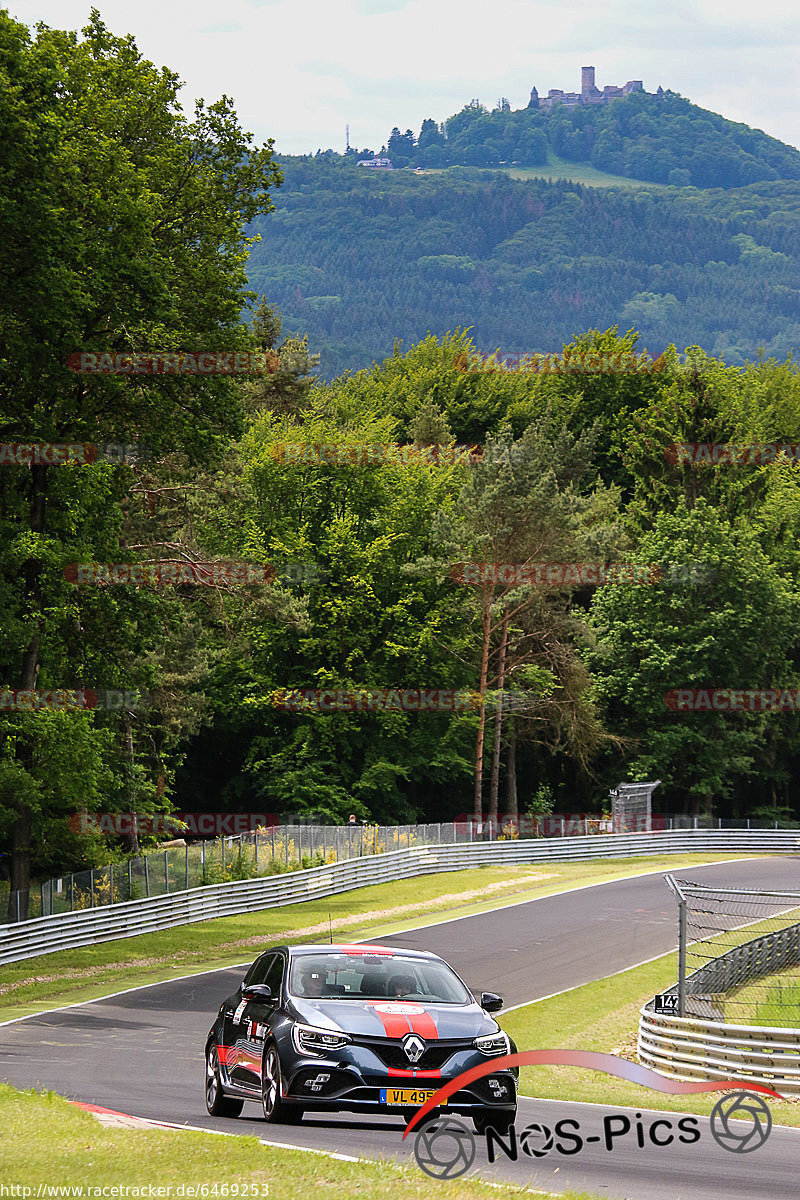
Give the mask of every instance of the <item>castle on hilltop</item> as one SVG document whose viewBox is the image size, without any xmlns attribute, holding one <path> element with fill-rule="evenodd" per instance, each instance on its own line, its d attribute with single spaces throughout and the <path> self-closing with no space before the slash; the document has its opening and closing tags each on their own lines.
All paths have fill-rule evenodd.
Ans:
<svg viewBox="0 0 800 1200">
<path fill-rule="evenodd" d="M 565 92 L 560 89 L 550 89 L 546 98 L 540 99 L 535 85 L 532 89 L 528 108 L 539 109 L 549 109 L 558 103 L 569 107 L 591 104 L 604 104 L 614 99 L 623 97 L 635 92 L 646 94 L 641 80 L 628 81 L 623 86 L 607 85 L 601 90 L 595 86 L 595 66 L 583 66 L 581 70 L 581 92 Z M 663 90 L 660 85 L 655 95 L 663 95 Z"/>
</svg>

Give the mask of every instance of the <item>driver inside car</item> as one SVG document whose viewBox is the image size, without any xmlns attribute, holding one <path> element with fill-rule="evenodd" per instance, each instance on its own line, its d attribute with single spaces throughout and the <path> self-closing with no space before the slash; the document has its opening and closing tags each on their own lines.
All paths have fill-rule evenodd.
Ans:
<svg viewBox="0 0 800 1200">
<path fill-rule="evenodd" d="M 389 995 L 395 998 L 401 998 L 411 993 L 416 991 L 416 986 L 415 981 L 411 975 L 394 975 L 389 982 L 388 991 Z"/>
<path fill-rule="evenodd" d="M 320 998 L 323 994 L 325 979 L 324 973 L 315 968 L 308 968 L 301 973 L 300 982 L 304 996 L 311 998 Z"/>
</svg>

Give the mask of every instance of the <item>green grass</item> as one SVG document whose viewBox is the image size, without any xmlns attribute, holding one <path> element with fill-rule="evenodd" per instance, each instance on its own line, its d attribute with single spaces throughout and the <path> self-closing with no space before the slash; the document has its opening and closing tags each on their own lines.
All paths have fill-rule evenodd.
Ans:
<svg viewBox="0 0 800 1200">
<path fill-rule="evenodd" d="M 725 1008 L 726 1020 L 736 1023 L 782 1027 L 797 1029 L 800 1025 L 800 968 L 779 972 L 754 982 L 725 997 Z"/>
<path fill-rule="evenodd" d="M 321 1155 L 264 1146 L 253 1136 L 224 1137 L 190 1131 L 101 1127 L 95 1117 L 51 1093 L 20 1092 L 0 1084 L 0 1148 L 3 1184 L 36 1189 L 39 1185 L 87 1187 L 171 1187 L 173 1196 L 178 1185 L 207 1185 L 207 1196 L 232 1195 L 235 1184 L 239 1193 L 276 1200 L 306 1200 L 312 1193 L 316 1198 L 382 1200 L 388 1195 L 402 1195 L 405 1200 L 423 1200 L 434 1195 L 445 1200 L 489 1200 L 503 1192 L 518 1193 L 520 1189 L 484 1183 L 474 1178 L 450 1182 L 432 1181 L 413 1163 L 402 1167 L 390 1162 L 343 1162 Z M 392 1152 L 392 1137 L 399 1142 L 399 1132 L 387 1138 L 387 1152 Z M 592 1200 L 569 1192 L 563 1200 Z"/>
<path fill-rule="evenodd" d="M 676 955 L 672 953 L 650 963 L 569 991 L 553 998 L 534 1003 L 500 1016 L 500 1023 L 521 1049 L 568 1048 L 616 1054 L 634 1061 L 640 1007 L 657 992 L 663 991 L 674 983 L 676 978 Z M 522 1067 L 520 1077 L 520 1092 L 525 1095 L 614 1106 L 625 1106 L 708 1114 L 720 1095 L 671 1096 L 594 1071 L 566 1066 Z M 800 1127 L 800 1101 L 777 1101 L 767 1098 L 775 1122 Z"/>
<path fill-rule="evenodd" d="M 117 990 L 153 983 L 175 976 L 253 961 L 262 948 L 283 941 L 327 941 L 329 913 L 335 937 L 379 936 L 426 924 L 425 917 L 436 920 L 484 912 L 511 903 L 553 894 L 579 886 L 632 876 L 654 870 L 673 870 L 719 860 L 720 855 L 697 855 L 595 860 L 590 862 L 533 864 L 522 866 L 488 866 L 464 871 L 439 873 L 355 890 L 319 900 L 193 924 L 136 937 L 28 959 L 0 967 L 0 1021 L 62 1005 L 96 998 Z M 725 855 L 730 859 L 754 857 L 750 855 Z"/>
<path fill-rule="evenodd" d="M 577 163 L 561 158 L 548 147 L 548 160 L 546 165 L 531 167 L 503 166 L 488 168 L 470 168 L 494 172 L 501 171 L 516 179 L 527 180 L 536 178 L 548 180 L 563 180 L 595 187 L 618 187 L 628 189 L 650 189 L 665 190 L 668 185 L 652 181 L 639 180 L 612 174 L 593 167 L 587 163 Z M 451 168 L 435 168 L 429 173 L 437 173 Z"/>
</svg>

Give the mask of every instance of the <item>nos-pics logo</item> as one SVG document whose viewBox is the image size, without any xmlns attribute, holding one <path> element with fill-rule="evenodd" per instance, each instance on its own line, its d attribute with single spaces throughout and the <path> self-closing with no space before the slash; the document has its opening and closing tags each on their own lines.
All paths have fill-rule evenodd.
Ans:
<svg viewBox="0 0 800 1200">
<path fill-rule="evenodd" d="M 647 1124 L 638 1112 L 633 1119 L 621 1112 L 604 1115 L 601 1133 L 583 1134 L 579 1120 L 568 1118 L 560 1120 L 551 1127 L 541 1123 L 531 1123 L 518 1134 L 512 1125 L 504 1135 L 489 1126 L 485 1133 L 488 1163 L 493 1163 L 501 1154 L 516 1162 L 521 1152 L 533 1160 L 541 1159 L 554 1152 L 568 1157 L 577 1154 L 592 1142 L 611 1152 L 622 1139 L 629 1147 L 635 1143 L 639 1150 L 666 1147 L 675 1144 L 694 1145 L 702 1140 L 698 1117 L 678 1116 L 674 1122 L 661 1116 Z M 477 1148 L 476 1137 L 463 1122 L 447 1115 L 430 1121 L 417 1132 L 414 1145 L 414 1156 L 420 1168 L 431 1177 L 442 1180 L 453 1179 L 465 1174 L 474 1163 Z M 709 1124 L 711 1135 L 720 1147 L 735 1153 L 749 1153 L 762 1147 L 770 1135 L 772 1124 L 771 1112 L 762 1098 L 748 1091 L 739 1091 L 722 1097 L 713 1108 Z"/>
</svg>

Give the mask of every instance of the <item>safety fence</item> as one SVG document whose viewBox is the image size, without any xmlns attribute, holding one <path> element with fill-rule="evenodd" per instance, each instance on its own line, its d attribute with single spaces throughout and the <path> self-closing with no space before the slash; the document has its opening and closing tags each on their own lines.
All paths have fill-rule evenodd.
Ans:
<svg viewBox="0 0 800 1200">
<path fill-rule="evenodd" d="M 639 1021 L 638 1054 L 641 1063 L 682 1080 L 749 1079 L 785 1095 L 800 1093 L 800 893 L 707 887 L 668 875 L 666 880 L 678 900 L 678 983 L 642 1008 Z"/>
<path fill-rule="evenodd" d="M 432 844 L 360 857 L 299 871 L 185 889 L 162 895 L 25 920 L 0 927 L 0 963 L 154 931 L 213 918 L 317 899 L 361 887 L 435 872 L 460 870 L 491 863 L 507 865 L 641 856 L 670 853 L 800 853 L 800 835 L 795 831 L 724 831 L 687 830 L 659 833 L 519 839 Z"/>
<path fill-rule="evenodd" d="M 695 817 L 643 814 L 627 812 L 623 821 L 583 812 L 474 821 L 465 815 L 451 822 L 391 826 L 357 823 L 343 825 L 297 824 L 264 826 L 242 833 L 185 844 L 181 839 L 141 855 L 52 878 L 23 892 L 11 892 L 0 882 L 0 910 L 9 922 L 102 906 L 166 894 L 195 887 L 293 871 L 423 845 L 539 837 L 543 838 L 706 829 L 778 829 L 775 823 L 711 821 Z M 656 785 L 620 785 L 620 789 L 651 788 Z"/>
<path fill-rule="evenodd" d="M 707 1080 L 746 1079 L 769 1087 L 783 1095 L 800 1095 L 800 1029 L 732 1024 L 654 1012 L 652 1000 L 639 1013 L 638 1056 L 641 1063 L 668 1076 L 683 1080 Z"/>
<path fill-rule="evenodd" d="M 707 887 L 668 875 L 666 879 L 678 901 L 678 1015 L 744 1024 L 800 1027 L 800 892 Z"/>
</svg>

